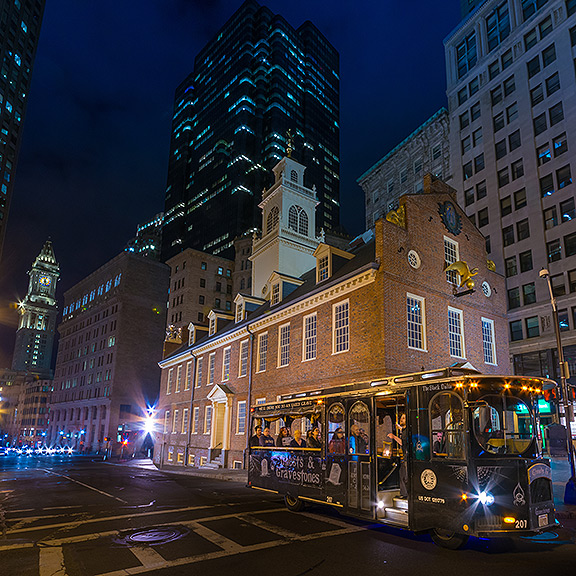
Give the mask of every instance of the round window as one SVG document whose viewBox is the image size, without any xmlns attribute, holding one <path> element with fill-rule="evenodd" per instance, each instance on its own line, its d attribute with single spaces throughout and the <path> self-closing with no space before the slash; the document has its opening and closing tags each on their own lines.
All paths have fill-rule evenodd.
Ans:
<svg viewBox="0 0 576 576">
<path fill-rule="evenodd" d="M 416 251 L 412 250 L 410 250 L 407 255 L 408 261 L 411 267 L 415 269 L 419 268 L 421 264 L 421 260 L 420 257 Z"/>
</svg>

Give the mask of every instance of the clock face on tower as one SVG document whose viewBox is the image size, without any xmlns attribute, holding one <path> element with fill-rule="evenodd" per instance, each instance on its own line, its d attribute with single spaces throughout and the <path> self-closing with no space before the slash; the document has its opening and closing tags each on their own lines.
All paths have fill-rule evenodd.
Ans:
<svg viewBox="0 0 576 576">
<path fill-rule="evenodd" d="M 50 276 L 44 275 L 43 275 L 39 277 L 39 281 L 40 285 L 47 287 L 51 285 L 52 280 Z"/>
</svg>

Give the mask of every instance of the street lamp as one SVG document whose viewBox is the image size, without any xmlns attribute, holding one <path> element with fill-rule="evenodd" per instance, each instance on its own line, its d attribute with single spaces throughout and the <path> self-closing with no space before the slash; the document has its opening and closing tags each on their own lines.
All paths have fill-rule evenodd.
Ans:
<svg viewBox="0 0 576 576">
<path fill-rule="evenodd" d="M 569 376 L 568 364 L 564 361 L 564 355 L 561 340 L 561 336 L 556 299 L 553 293 L 549 271 L 543 267 L 539 273 L 539 277 L 547 280 L 550 296 L 553 315 L 553 320 L 556 338 L 560 372 L 560 383 L 562 402 L 566 423 L 568 456 L 571 472 L 571 476 L 567 483 L 564 496 L 564 502 L 567 504 L 576 504 L 576 480 L 575 461 L 574 446 L 572 440 L 572 432 L 571 427 L 573 420 L 573 415 L 572 406 L 568 398 L 567 379 Z"/>
</svg>

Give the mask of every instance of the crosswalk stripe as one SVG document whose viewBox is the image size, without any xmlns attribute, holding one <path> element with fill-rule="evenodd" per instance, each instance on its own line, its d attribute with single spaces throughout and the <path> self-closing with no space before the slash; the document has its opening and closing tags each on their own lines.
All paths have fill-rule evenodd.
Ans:
<svg viewBox="0 0 576 576">
<path fill-rule="evenodd" d="M 67 576 L 64 563 L 63 551 L 61 547 L 51 547 L 49 548 L 41 548 L 39 555 L 39 576 Z"/>
<path fill-rule="evenodd" d="M 152 548 L 148 547 L 134 547 L 130 549 L 131 551 L 141 563 L 144 567 L 149 568 L 156 568 L 160 566 L 163 566 L 166 561 L 161 555 Z"/>
</svg>

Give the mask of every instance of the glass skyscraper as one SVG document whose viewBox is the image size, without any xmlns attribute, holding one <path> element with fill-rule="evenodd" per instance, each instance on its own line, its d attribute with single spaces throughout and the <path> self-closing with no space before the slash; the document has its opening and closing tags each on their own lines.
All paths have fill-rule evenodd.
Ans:
<svg viewBox="0 0 576 576">
<path fill-rule="evenodd" d="M 0 81 L 0 258 L 2 253 L 7 217 L 12 191 L 21 137 L 22 126 L 31 79 L 31 73 L 39 37 L 44 8 L 45 0 L 3 0 L 0 4 L 0 56 L 1 60 Z"/>
<path fill-rule="evenodd" d="M 286 154 L 289 144 L 293 144 L 293 157 L 307 167 L 305 185 L 316 187 L 319 203 L 316 220 L 319 229 L 333 230 L 339 228 L 339 54 L 311 22 L 305 22 L 296 30 L 280 16 L 252 0 L 247 0 L 196 58 L 194 70 L 176 90 L 166 195 L 162 251 L 162 261 L 166 260 L 188 247 L 225 256 L 232 254 L 234 238 L 259 225 L 262 190 L 273 183 L 272 167 Z"/>
</svg>

